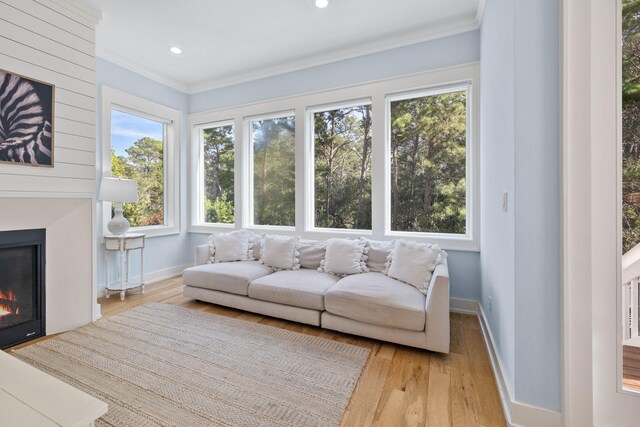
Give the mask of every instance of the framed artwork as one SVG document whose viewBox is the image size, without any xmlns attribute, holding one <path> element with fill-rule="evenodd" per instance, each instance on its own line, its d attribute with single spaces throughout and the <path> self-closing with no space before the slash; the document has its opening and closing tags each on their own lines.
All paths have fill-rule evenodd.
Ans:
<svg viewBox="0 0 640 427">
<path fill-rule="evenodd" d="M 55 86 L 50 84 L 0 69 L 0 163 L 50 167 L 54 166 L 54 108 Z"/>
</svg>

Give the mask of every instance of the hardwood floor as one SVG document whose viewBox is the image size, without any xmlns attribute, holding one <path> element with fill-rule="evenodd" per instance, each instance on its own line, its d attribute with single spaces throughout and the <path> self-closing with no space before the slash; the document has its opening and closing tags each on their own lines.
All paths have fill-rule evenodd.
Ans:
<svg viewBox="0 0 640 427">
<path fill-rule="evenodd" d="M 173 304 L 286 329 L 298 332 L 370 348 L 371 354 L 353 394 L 342 421 L 342 426 L 502 426 L 506 425 L 487 351 L 483 341 L 477 317 L 471 315 L 451 314 L 451 353 L 446 355 L 339 333 L 314 327 L 191 300 L 182 296 L 182 278 L 174 278 L 148 286 L 144 295 L 128 295 L 123 303 L 116 294 L 110 299 L 100 299 L 103 316 L 113 316 L 139 305 L 152 301 Z"/>
</svg>

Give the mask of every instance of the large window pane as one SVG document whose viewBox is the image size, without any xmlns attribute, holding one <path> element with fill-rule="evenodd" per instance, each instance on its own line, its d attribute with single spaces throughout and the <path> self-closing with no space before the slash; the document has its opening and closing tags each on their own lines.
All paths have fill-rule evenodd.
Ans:
<svg viewBox="0 0 640 427">
<path fill-rule="evenodd" d="M 231 124 L 204 129 L 203 134 L 204 169 L 204 221 L 210 223 L 234 223 L 234 128 Z"/>
<path fill-rule="evenodd" d="M 254 120 L 250 122 L 251 136 L 251 141 L 253 148 L 253 187 L 254 193 L 253 202 L 254 224 L 259 225 L 294 226 L 295 222 L 295 116 Z"/>
<path fill-rule="evenodd" d="M 391 230 L 398 231 L 466 234 L 466 101 L 467 95 L 465 90 L 455 92 L 416 97 L 391 102 Z"/>
<path fill-rule="evenodd" d="M 124 215 L 129 221 L 132 227 L 160 225 L 165 223 L 164 214 L 165 203 L 164 186 L 164 124 L 156 121 L 113 109 L 111 113 L 111 171 L 113 176 L 136 180 L 138 184 L 138 202 L 133 204 L 124 204 Z"/>
<path fill-rule="evenodd" d="M 323 228 L 356 229 L 371 229 L 371 108 L 369 104 L 314 113 L 314 156 L 315 178 L 315 226 Z"/>
</svg>

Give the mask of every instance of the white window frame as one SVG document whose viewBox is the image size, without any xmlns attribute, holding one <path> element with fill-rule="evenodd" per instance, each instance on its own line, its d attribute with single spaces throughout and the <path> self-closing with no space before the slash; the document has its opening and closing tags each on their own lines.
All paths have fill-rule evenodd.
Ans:
<svg viewBox="0 0 640 427">
<path fill-rule="evenodd" d="M 460 84 L 453 84 L 413 91 L 391 94 L 386 97 L 385 110 L 386 139 L 385 148 L 385 159 L 391 159 L 391 137 L 392 133 L 391 120 L 391 103 L 393 102 L 465 91 L 466 95 L 466 163 L 465 174 L 466 192 L 465 197 L 466 207 L 466 222 L 464 234 L 428 232 L 435 239 L 454 239 L 465 240 L 472 239 L 475 224 L 470 219 L 469 213 L 474 209 L 477 192 L 473 190 L 477 180 L 473 180 L 474 172 L 473 152 L 469 147 L 469 143 L 472 139 L 472 124 L 470 112 L 473 104 L 472 99 L 472 86 L 470 81 Z M 386 164 L 385 199 L 385 235 L 400 238 L 409 238 L 414 239 L 423 236 L 425 232 L 391 230 L 391 163 L 387 160 Z"/>
<path fill-rule="evenodd" d="M 191 129 L 204 124 L 233 120 L 235 124 L 235 163 L 236 215 L 235 228 L 251 228 L 258 232 L 277 232 L 283 234 L 295 234 L 312 239 L 324 239 L 334 237 L 353 238 L 355 234 L 382 240 L 390 240 L 400 237 L 407 237 L 420 242 L 436 243 L 449 250 L 479 251 L 480 243 L 479 106 L 480 96 L 479 63 L 475 62 L 412 75 L 345 87 L 199 113 L 191 114 L 188 121 Z M 425 92 L 468 85 L 467 114 L 467 227 L 465 235 L 453 235 L 438 233 L 423 233 L 391 232 L 385 217 L 390 214 L 387 192 L 390 181 L 388 126 L 385 114 L 389 97 L 404 94 Z M 348 105 L 370 99 L 372 110 L 372 150 L 371 154 L 372 206 L 372 230 L 323 229 L 315 227 L 314 210 L 314 198 L 313 131 L 310 111 L 330 107 Z M 252 177 L 251 158 L 252 146 L 250 142 L 248 119 L 281 116 L 295 111 L 296 206 L 295 213 L 295 227 L 281 227 L 254 225 L 252 211 Z M 189 232 L 206 233 L 228 230 L 230 228 L 198 223 L 193 213 L 198 207 L 194 204 L 198 197 L 191 197 Z M 199 172 L 196 166 L 198 137 L 192 131 L 191 142 L 190 194 L 195 192 Z"/>
<path fill-rule="evenodd" d="M 372 230 L 331 228 L 317 227 L 315 221 L 315 123 L 315 114 L 318 113 L 359 106 L 372 106 L 372 99 L 369 97 L 336 103 L 334 103 L 307 107 L 306 128 L 308 133 L 307 138 L 310 148 L 310 154 L 306 157 L 305 168 L 309 176 L 306 181 L 311 184 L 306 190 L 306 213 L 308 217 L 307 222 L 309 225 L 308 230 L 312 232 L 324 232 L 343 233 L 359 235 L 370 235 Z"/>
<path fill-rule="evenodd" d="M 235 225 L 237 198 L 236 179 L 235 175 L 237 160 L 236 155 L 237 145 L 235 124 L 233 120 L 224 120 L 221 121 L 203 124 L 192 127 L 192 139 L 198 143 L 193 144 L 195 160 L 192 167 L 195 167 L 195 176 L 194 187 L 195 191 L 191 192 L 194 199 L 194 204 L 192 212 L 194 216 L 191 220 L 193 224 L 200 224 L 205 227 L 210 227 L 210 226 L 233 229 Z M 234 132 L 234 223 L 212 223 L 206 221 L 204 209 L 205 201 L 205 178 L 204 173 L 205 169 L 204 160 L 204 130 L 221 127 L 233 126 Z"/>
<path fill-rule="evenodd" d="M 180 133 L 180 112 L 153 102 L 103 85 L 101 93 L 101 109 L 102 167 L 102 176 L 107 177 L 112 176 L 111 167 L 111 115 L 113 109 L 152 120 L 164 123 L 165 142 L 163 150 L 164 182 L 164 195 L 165 199 L 164 214 L 164 224 L 151 226 L 133 227 L 129 231 L 143 233 L 149 238 L 176 234 L 180 232 L 180 193 L 179 179 L 180 161 L 179 157 Z M 111 215 L 111 202 L 102 202 L 103 221 L 102 236 L 109 234 L 106 226 Z"/>
<path fill-rule="evenodd" d="M 287 231 L 291 232 L 295 231 L 295 215 L 294 218 L 294 226 L 283 226 L 260 224 L 255 224 L 254 198 L 255 194 L 254 183 L 254 145 L 252 142 L 252 134 L 251 123 L 256 121 L 267 120 L 290 117 L 296 117 L 295 110 L 285 110 L 271 113 L 244 117 L 243 132 L 245 139 L 244 144 L 248 151 L 248 163 L 246 169 L 249 173 L 248 180 L 248 198 L 247 203 L 249 211 L 248 214 L 249 215 L 248 228 L 257 229 L 261 229 L 273 231 Z M 294 154 L 297 148 L 294 145 Z"/>
</svg>

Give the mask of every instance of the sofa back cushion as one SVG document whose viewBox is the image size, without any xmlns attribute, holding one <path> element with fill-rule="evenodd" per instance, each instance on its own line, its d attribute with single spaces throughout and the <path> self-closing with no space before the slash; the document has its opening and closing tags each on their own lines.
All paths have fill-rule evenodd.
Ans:
<svg viewBox="0 0 640 427">
<path fill-rule="evenodd" d="M 297 247 L 299 252 L 300 264 L 301 268 L 316 269 L 320 268 L 321 262 L 325 257 L 327 241 L 309 240 L 300 240 Z"/>
<path fill-rule="evenodd" d="M 394 241 L 376 241 L 361 237 L 360 239 L 365 242 L 367 250 L 367 259 L 366 264 L 370 272 L 382 272 L 386 271 L 386 265 L 389 257 L 394 246 Z"/>
</svg>

